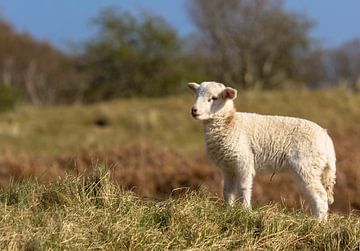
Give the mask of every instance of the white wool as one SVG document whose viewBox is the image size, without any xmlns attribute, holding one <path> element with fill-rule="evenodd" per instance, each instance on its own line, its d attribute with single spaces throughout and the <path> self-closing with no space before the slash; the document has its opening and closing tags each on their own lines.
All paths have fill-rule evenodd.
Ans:
<svg viewBox="0 0 360 251">
<path fill-rule="evenodd" d="M 213 82 L 205 82 L 200 85 L 192 84 L 197 94 L 196 102 L 194 106 L 196 118 L 204 120 L 205 138 L 208 155 L 224 173 L 224 198 L 228 204 L 233 204 L 238 197 L 245 207 L 251 207 L 251 193 L 254 176 L 257 170 L 263 170 L 267 169 L 272 171 L 285 170 L 289 171 L 304 193 L 310 199 L 313 214 L 320 219 L 327 219 L 328 204 L 333 202 L 333 187 L 335 183 L 335 153 L 332 141 L 325 129 L 310 121 L 298 118 L 279 116 L 269 116 L 250 113 L 235 112 L 233 100 L 224 95 L 225 85 Z M 213 101 L 209 101 L 212 96 L 218 98 Z M 236 90 L 229 88 L 230 92 L 234 91 L 236 96 Z"/>
</svg>

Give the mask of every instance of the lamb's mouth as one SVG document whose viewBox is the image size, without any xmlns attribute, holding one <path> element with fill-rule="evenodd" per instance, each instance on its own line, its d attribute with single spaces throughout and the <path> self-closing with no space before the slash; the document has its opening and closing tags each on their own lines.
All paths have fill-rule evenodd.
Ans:
<svg viewBox="0 0 360 251">
<path fill-rule="evenodd" d="M 193 118 L 197 119 L 200 115 L 200 114 L 192 112 L 193 113 L 191 113 Z"/>
</svg>

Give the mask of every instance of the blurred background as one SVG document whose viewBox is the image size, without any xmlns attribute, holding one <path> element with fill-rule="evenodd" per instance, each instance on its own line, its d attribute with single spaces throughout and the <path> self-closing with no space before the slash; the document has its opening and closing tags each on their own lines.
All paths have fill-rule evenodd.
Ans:
<svg viewBox="0 0 360 251">
<path fill-rule="evenodd" d="M 295 116 L 313 120 L 329 130 L 337 149 L 338 167 L 335 203 L 331 209 L 343 213 L 360 209 L 359 187 L 360 167 L 360 37 L 359 2 L 355 0 L 330 2 L 326 1 L 294 0 L 281 1 L 273 0 L 204 0 L 152 1 L 130 0 L 44 1 L 0 0 L 0 184 L 5 190 L 12 178 L 18 181 L 33 177 L 44 183 L 68 173 L 86 176 L 94 167 L 105 166 L 111 170 L 114 182 L 145 197 L 164 199 L 173 193 L 189 189 L 204 190 L 221 197 L 221 173 L 206 159 L 201 123 L 192 120 L 189 111 L 194 98 L 185 88 L 187 82 L 217 81 L 238 88 L 239 94 L 236 105 L 239 111 Z M 290 179 L 282 174 L 262 174 L 257 179 L 254 194 L 255 203 L 261 205 L 273 200 L 289 207 L 302 207 L 304 202 Z"/>
</svg>

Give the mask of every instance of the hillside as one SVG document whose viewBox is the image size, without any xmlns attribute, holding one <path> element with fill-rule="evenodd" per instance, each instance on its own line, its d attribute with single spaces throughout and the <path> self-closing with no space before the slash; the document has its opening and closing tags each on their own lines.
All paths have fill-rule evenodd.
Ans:
<svg viewBox="0 0 360 251">
<path fill-rule="evenodd" d="M 221 198 L 221 176 L 217 169 L 208 161 L 205 155 L 201 122 L 192 119 L 188 113 L 193 102 L 193 98 L 190 94 L 184 96 L 155 99 L 129 99 L 91 105 L 40 107 L 24 105 L 17 106 L 14 111 L 10 111 L 0 114 L 0 185 L 6 189 L 11 178 L 20 181 L 32 177 L 37 177 L 38 181 L 44 184 L 58 177 L 63 177 L 68 173 L 76 175 L 87 175 L 94 167 L 104 163 L 110 169 L 115 182 L 128 190 L 132 190 L 141 196 L 161 199 L 165 199 L 177 188 L 188 187 L 192 190 L 206 190 Z M 345 213 L 360 207 L 358 180 L 360 176 L 360 140 L 360 98 L 358 94 L 340 90 L 315 91 L 249 92 L 240 93 L 236 106 L 241 111 L 297 116 L 315 121 L 329 130 L 330 135 L 334 138 L 338 161 L 337 184 L 335 190 L 335 204 L 330 208 L 334 211 Z M 260 174 L 255 182 L 254 201 L 255 205 L 264 205 L 274 200 L 290 208 L 306 207 L 296 187 L 287 175 L 278 173 L 271 179 L 271 174 Z"/>
<path fill-rule="evenodd" d="M 117 101 L 87 105 L 41 107 L 25 105 L 18 105 L 14 111 L 0 113 L 0 152 L 10 151 L 14 152 L 54 154 L 61 153 L 71 153 L 75 150 L 80 149 L 87 150 L 112 148 L 137 139 L 142 139 L 170 147 L 182 152 L 203 149 L 202 127 L 200 122 L 192 119 L 190 115 L 190 109 L 193 103 L 194 99 L 190 93 L 188 95 L 175 97 L 147 99 L 125 99 Z M 236 101 L 236 106 L 239 111 L 302 117 L 313 121 L 328 129 L 331 134 L 341 133 L 349 129 L 356 129 L 360 127 L 360 95 L 345 90 L 335 89 L 336 90 L 316 91 L 296 90 L 264 92 L 250 91 L 240 93 Z"/>
</svg>

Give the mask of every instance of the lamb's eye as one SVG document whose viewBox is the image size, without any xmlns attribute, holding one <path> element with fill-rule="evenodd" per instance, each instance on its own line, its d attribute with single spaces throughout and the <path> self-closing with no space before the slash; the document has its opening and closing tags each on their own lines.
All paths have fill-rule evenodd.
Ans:
<svg viewBox="0 0 360 251">
<path fill-rule="evenodd" d="M 213 96 L 213 98 L 212 96 L 209 100 L 208 98 L 208 102 L 214 101 L 218 99 L 219 98 Z"/>
</svg>

